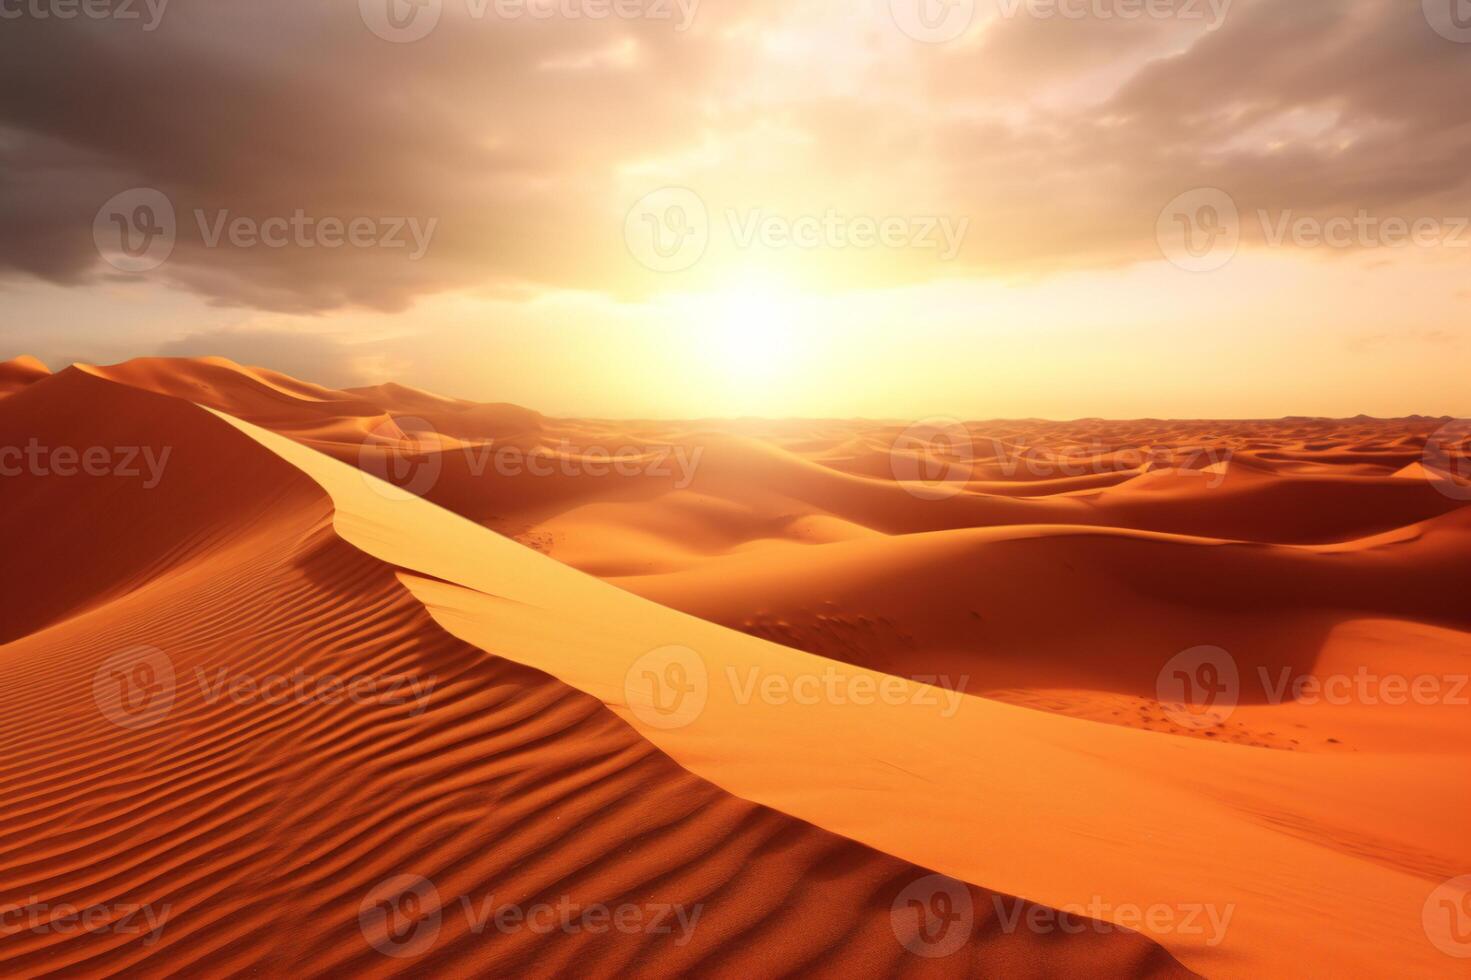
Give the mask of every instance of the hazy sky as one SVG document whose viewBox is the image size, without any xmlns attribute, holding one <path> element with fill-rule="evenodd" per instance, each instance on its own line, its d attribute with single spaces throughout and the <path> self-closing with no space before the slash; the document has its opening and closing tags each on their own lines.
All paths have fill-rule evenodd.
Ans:
<svg viewBox="0 0 1471 980">
<path fill-rule="evenodd" d="M 425 0 L 184 2 L 75 7 L 61 0 L 0 1 L 0 358 L 33 352 L 53 366 L 153 354 L 219 354 L 337 386 L 392 379 L 463 397 L 518 402 L 556 415 L 1271 416 L 1286 414 L 1471 414 L 1466 368 L 1471 347 L 1471 24 L 1452 0 Z"/>
</svg>

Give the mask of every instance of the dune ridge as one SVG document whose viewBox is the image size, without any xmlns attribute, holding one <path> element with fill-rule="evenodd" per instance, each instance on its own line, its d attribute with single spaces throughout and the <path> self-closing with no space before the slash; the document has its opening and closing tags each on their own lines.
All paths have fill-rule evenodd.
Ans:
<svg viewBox="0 0 1471 980">
<path fill-rule="evenodd" d="M 1421 785 L 1407 771 L 1417 757 L 1368 754 L 1328 758 L 1164 738 L 1150 732 L 1050 716 L 969 696 L 950 718 L 915 697 L 860 712 L 820 703 L 794 711 L 739 700 L 732 687 L 710 684 L 709 702 L 696 720 L 672 732 L 650 724 L 627 699 L 626 674 L 647 651 L 677 646 L 693 650 L 712 667 L 754 668 L 769 676 L 861 671 L 683 617 L 526 551 L 418 498 L 389 499 L 366 484 L 359 473 L 286 439 L 237 420 L 233 423 L 311 475 L 333 496 L 337 531 L 355 545 L 406 571 L 399 576 L 444 628 L 479 647 L 537 667 L 600 699 L 682 764 L 742 797 L 759 801 L 968 882 L 981 880 L 1056 907 L 1085 905 L 1098 893 L 1117 905 L 1206 904 L 1234 911 L 1230 942 L 1211 946 L 1201 934 L 1155 936 L 1188 967 L 1208 975 L 1243 976 L 1281 973 L 1304 956 L 1327 975 L 1390 949 L 1397 961 L 1432 974 L 1452 966 L 1423 936 L 1420 906 L 1436 881 L 1471 858 L 1457 832 L 1469 798 L 1464 785 Z M 1344 897 L 1335 907 L 1352 928 L 1306 934 L 1302 896 L 1319 887 Z M 1217 853 L 1253 858 L 1201 868 Z M 864 804 L 871 798 L 889 801 L 880 813 Z"/>
<path fill-rule="evenodd" d="M 994 919 L 979 922 L 961 949 L 941 960 L 916 958 L 896 938 L 890 908 L 902 890 L 931 872 L 724 791 L 686 771 L 595 700 L 545 674 L 462 643 L 440 628 L 385 563 L 341 537 L 336 506 L 313 479 L 195 405 L 70 371 L 37 385 L 28 401 L 0 401 L 0 420 L 49 418 L 48 440 L 86 441 L 107 418 L 106 442 L 168 441 L 179 494 L 204 495 L 194 476 L 213 469 L 217 499 L 193 511 L 166 490 L 107 475 L 77 481 L 126 500 L 89 508 L 57 493 L 68 478 L 54 474 L 0 482 L 6 505 L 24 499 L 28 519 L 69 520 L 71 539 L 113 542 L 108 574 L 82 581 L 24 635 L 0 646 L 0 794 L 0 897 L 39 906 L 51 921 L 59 904 L 106 909 L 113 920 L 140 903 L 159 916 L 159 933 L 58 928 L 7 935 L 0 961 L 7 973 L 30 976 L 435 975 L 760 975 L 790 969 L 830 976 L 908 971 L 940 976 L 993 972 L 1038 977 L 1103 965 L 1120 975 L 1187 976 L 1161 948 L 1138 935 L 1088 930 L 1075 937 L 1003 931 Z M 656 934 L 475 932 L 470 912 L 495 901 L 533 907 L 562 897 L 614 907 L 677 906 L 702 911 L 686 943 Z M 367 940 L 360 907 L 381 883 L 405 872 L 430 879 L 444 904 L 431 944 L 412 959 L 384 956 Z M 229 695 L 231 680 L 285 677 L 301 670 L 314 677 L 413 677 L 434 685 L 412 701 L 281 703 Z M 110 659 L 143 646 L 163 657 L 176 680 L 164 715 L 135 729 L 108 720 L 121 704 L 95 693 Z M 160 508 L 180 526 L 170 538 L 145 518 Z M 1009 898 L 966 887 L 977 910 Z M 251 499 L 270 503 L 237 521 L 227 511 Z M 135 506 L 138 518 L 118 526 L 112 506 Z M 24 585 L 7 561 L 6 592 Z"/>
</svg>

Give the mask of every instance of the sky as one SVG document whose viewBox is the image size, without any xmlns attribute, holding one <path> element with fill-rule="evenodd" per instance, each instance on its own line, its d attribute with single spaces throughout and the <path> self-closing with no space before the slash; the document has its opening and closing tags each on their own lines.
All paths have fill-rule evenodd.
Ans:
<svg viewBox="0 0 1471 980">
<path fill-rule="evenodd" d="M 614 417 L 1274 417 L 1284 415 L 1471 415 L 1465 366 L 1471 347 L 1471 16 L 1462 0 L 340 0 L 333 3 L 0 0 L 0 359 L 30 353 L 56 367 L 150 355 L 219 355 L 338 387 L 392 380 L 467 399 L 516 402 L 550 414 Z"/>
</svg>

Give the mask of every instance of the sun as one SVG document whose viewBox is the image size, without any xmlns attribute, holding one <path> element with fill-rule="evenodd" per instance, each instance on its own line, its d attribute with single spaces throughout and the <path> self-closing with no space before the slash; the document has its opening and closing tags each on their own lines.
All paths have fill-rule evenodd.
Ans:
<svg viewBox="0 0 1471 980">
<path fill-rule="evenodd" d="M 716 289 L 672 294 L 664 297 L 660 319 L 668 326 L 682 385 L 718 415 L 765 415 L 791 404 L 812 381 L 812 370 L 821 342 L 812 328 L 821 320 L 818 298 L 789 286 L 782 279 L 761 272 L 729 277 Z"/>
<path fill-rule="evenodd" d="M 717 319 L 711 324 L 713 333 L 709 343 L 713 354 L 721 359 L 725 371 L 737 377 L 755 379 L 774 377 L 790 369 L 797 333 L 800 329 L 792 299 L 777 292 L 753 289 L 728 291 L 719 295 Z"/>
<path fill-rule="evenodd" d="M 694 304 L 692 330 L 699 346 L 698 354 L 715 375 L 739 385 L 765 385 L 790 374 L 794 369 L 802 330 L 800 297 L 791 291 L 761 279 L 749 279 L 700 296 Z"/>
</svg>

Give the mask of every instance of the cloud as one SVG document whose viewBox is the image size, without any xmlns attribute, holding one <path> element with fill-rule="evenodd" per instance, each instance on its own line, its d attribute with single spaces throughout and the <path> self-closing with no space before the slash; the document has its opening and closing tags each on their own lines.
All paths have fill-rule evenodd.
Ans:
<svg viewBox="0 0 1471 980">
<path fill-rule="evenodd" d="M 0 30 L 0 272 L 69 284 L 118 274 L 100 261 L 92 226 L 102 202 L 131 187 L 158 188 L 175 209 L 178 242 L 150 278 L 225 305 L 301 314 L 355 308 L 394 312 L 442 291 L 580 289 L 625 295 L 677 287 L 753 259 L 723 237 L 687 278 L 655 275 L 633 263 L 621 235 L 629 204 L 663 184 L 695 188 L 716 218 L 737 212 L 969 217 L 971 227 L 957 261 L 877 249 L 787 251 L 774 259 L 811 283 L 892 284 L 955 276 L 1032 275 L 1158 258 L 1154 221 L 1170 197 L 1199 185 L 1225 188 L 1245 212 L 1264 207 L 1325 216 L 1363 206 L 1409 217 L 1464 212 L 1471 119 L 1469 50 L 1434 34 L 1417 4 L 1394 0 L 1236 0 L 1216 30 L 1192 18 L 1145 19 L 990 16 L 952 45 L 917 44 L 896 29 L 885 2 L 731 0 L 699 6 L 687 31 L 666 20 L 504 17 L 465 0 L 444 0 L 437 29 L 416 43 L 388 43 L 366 28 L 357 3 L 318 5 L 289 0 L 253 0 L 248 4 L 171 4 L 154 31 L 129 22 L 19 18 Z M 228 233 L 234 220 L 287 222 L 299 214 L 313 229 L 269 247 Z M 434 222 L 423 251 L 389 245 L 392 224 Z M 358 245 L 329 245 L 324 229 L 371 221 Z"/>
</svg>

